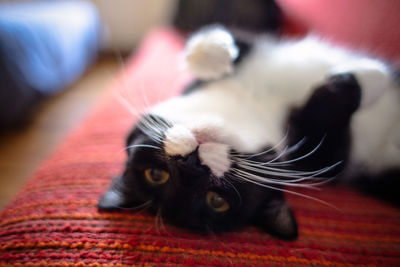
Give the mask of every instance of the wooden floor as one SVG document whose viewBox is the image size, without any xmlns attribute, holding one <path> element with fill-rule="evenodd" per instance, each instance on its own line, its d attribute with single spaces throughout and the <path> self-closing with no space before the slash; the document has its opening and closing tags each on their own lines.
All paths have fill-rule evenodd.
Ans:
<svg viewBox="0 0 400 267">
<path fill-rule="evenodd" d="M 39 108 L 27 126 L 22 129 L 14 130 L 0 133 L 0 211 L 13 198 L 19 189 L 27 180 L 42 161 L 46 159 L 49 155 L 68 133 L 72 128 L 76 127 L 79 123 L 88 113 L 95 102 L 110 85 L 121 66 L 115 56 L 102 56 L 92 68 L 77 82 L 72 86 L 63 92 L 51 98 L 42 105 Z"/>
</svg>

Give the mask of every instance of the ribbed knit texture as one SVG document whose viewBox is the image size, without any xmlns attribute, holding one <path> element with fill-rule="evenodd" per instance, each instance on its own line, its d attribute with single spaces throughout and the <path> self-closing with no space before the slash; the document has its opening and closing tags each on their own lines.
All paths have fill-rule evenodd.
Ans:
<svg viewBox="0 0 400 267">
<path fill-rule="evenodd" d="M 320 191 L 298 191 L 321 199 L 337 207 L 340 211 L 308 199 L 287 195 L 297 217 L 299 225 L 299 239 L 291 242 L 277 240 L 253 227 L 217 236 L 204 236 L 191 233 L 169 225 L 143 212 L 99 212 L 96 207 L 99 198 L 109 185 L 112 176 L 121 173 L 125 156 L 123 148 L 125 135 L 137 117 L 130 114 L 117 99 L 116 95 L 121 94 L 137 106 L 151 104 L 166 97 L 177 93 L 188 78 L 181 68 L 179 52 L 182 48 L 181 40 L 173 32 L 161 30 L 148 36 L 139 51 L 89 118 L 65 140 L 61 146 L 38 170 L 34 176 L 2 214 L 0 221 L 0 265 L 21 266 L 126 266 L 130 265 L 147 266 L 191 266 L 195 265 L 212 266 L 280 266 L 284 265 L 347 266 L 400 266 L 400 213 L 399 209 L 346 188 L 337 186 L 325 187 Z"/>
</svg>

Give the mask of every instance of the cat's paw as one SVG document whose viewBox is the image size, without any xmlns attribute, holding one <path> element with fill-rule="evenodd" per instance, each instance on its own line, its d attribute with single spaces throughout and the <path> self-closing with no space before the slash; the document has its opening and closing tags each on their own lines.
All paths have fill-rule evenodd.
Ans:
<svg viewBox="0 0 400 267">
<path fill-rule="evenodd" d="M 299 129 L 306 132 L 301 134 L 301 136 L 308 136 L 319 131 L 322 135 L 335 129 L 340 129 L 347 126 L 353 113 L 358 109 L 361 97 L 361 89 L 354 75 L 350 73 L 331 75 L 324 83 L 316 87 L 304 106 L 292 115 L 292 123 Z"/>
<path fill-rule="evenodd" d="M 331 72 L 332 75 L 338 75 L 346 73 L 352 73 L 355 77 L 361 88 L 362 96 L 360 106 L 362 107 L 367 106 L 375 102 L 385 91 L 389 86 L 391 78 L 390 72 L 387 66 L 382 63 L 381 62 L 369 59 L 365 59 L 356 61 L 335 67 Z"/>
<path fill-rule="evenodd" d="M 233 62 L 237 57 L 239 52 L 238 48 L 235 44 L 232 35 L 224 28 L 220 26 L 211 26 L 199 31 L 190 38 L 187 43 L 185 49 L 185 56 L 188 69 L 198 78 L 204 80 L 216 79 L 222 77 L 223 75 L 231 73 L 233 70 Z"/>
</svg>

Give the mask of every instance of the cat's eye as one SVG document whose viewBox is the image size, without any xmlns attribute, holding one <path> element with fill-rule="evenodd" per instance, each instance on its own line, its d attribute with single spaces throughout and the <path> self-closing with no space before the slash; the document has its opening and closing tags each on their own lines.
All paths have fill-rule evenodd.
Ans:
<svg viewBox="0 0 400 267">
<path fill-rule="evenodd" d="M 218 194 L 218 193 L 210 191 L 210 192 L 207 193 L 206 197 L 206 201 L 209 206 L 215 211 L 218 212 L 222 212 L 227 211 L 230 207 L 227 201 Z"/>
<path fill-rule="evenodd" d="M 168 180 L 170 176 L 169 173 L 161 169 L 153 168 L 148 168 L 150 169 L 146 169 L 144 172 L 145 177 L 148 182 L 153 185 L 158 185 L 165 184 Z"/>
</svg>

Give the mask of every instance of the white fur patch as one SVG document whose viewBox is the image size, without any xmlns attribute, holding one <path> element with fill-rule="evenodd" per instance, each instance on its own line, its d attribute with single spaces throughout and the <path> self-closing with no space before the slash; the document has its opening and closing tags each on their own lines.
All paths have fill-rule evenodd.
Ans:
<svg viewBox="0 0 400 267">
<path fill-rule="evenodd" d="M 166 137 L 164 143 L 164 148 L 166 153 L 171 156 L 175 156 L 179 155 L 184 157 L 191 153 L 197 148 L 198 144 L 195 137 L 191 131 L 187 128 L 181 125 L 176 125 L 166 131 Z"/>
<path fill-rule="evenodd" d="M 228 145 L 217 143 L 206 143 L 200 145 L 198 152 L 201 163 L 202 164 L 209 167 L 212 173 L 217 177 L 223 177 L 224 173 L 228 171 L 231 164 L 230 165 L 229 153 L 229 149 Z"/>
<path fill-rule="evenodd" d="M 185 52 L 187 65 L 190 71 L 197 77 L 203 79 L 216 79 L 225 74 L 231 73 L 233 70 L 232 62 L 238 55 L 238 48 L 235 46 L 233 37 L 222 27 L 213 27 L 208 29 L 201 31 L 190 38 L 186 45 Z"/>
<path fill-rule="evenodd" d="M 190 126 L 190 128 L 195 136 L 199 144 L 210 142 L 223 142 L 226 138 L 224 135 L 224 126 L 223 122 L 221 118 L 212 117 L 208 116 L 202 119 L 200 115 L 200 118 L 192 123 Z"/>
</svg>

